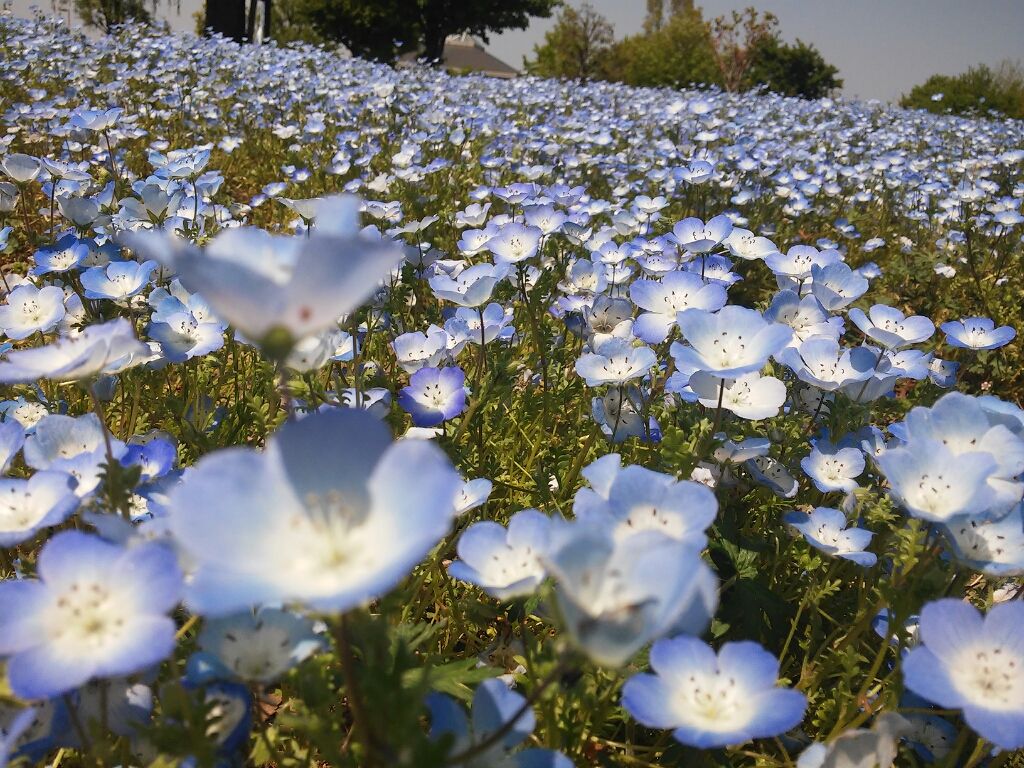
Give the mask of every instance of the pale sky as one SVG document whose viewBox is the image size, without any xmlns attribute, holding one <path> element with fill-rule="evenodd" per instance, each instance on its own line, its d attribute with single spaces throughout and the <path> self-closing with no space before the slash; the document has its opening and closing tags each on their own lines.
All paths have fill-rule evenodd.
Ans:
<svg viewBox="0 0 1024 768">
<path fill-rule="evenodd" d="M 697 0 L 707 19 L 752 5 L 778 16 L 783 37 L 791 41 L 798 38 L 815 45 L 830 62 L 838 67 L 845 82 L 844 94 L 892 101 L 934 73 L 956 74 L 979 62 L 994 65 L 1005 59 L 1024 60 L 1024 0 L 738 0 Z M 552 25 L 554 19 L 536 19 L 525 31 L 511 31 L 491 37 L 490 52 L 517 68 Z M 646 0 L 591 0 L 591 5 L 614 25 L 617 38 L 640 31 L 646 10 Z M 193 28 L 191 16 L 203 0 L 181 0 L 181 14 L 173 14 L 170 20 L 175 28 Z M 48 10 L 52 0 L 12 0 L 15 12 L 24 16 L 33 4 Z M 577 8 L 582 0 L 567 0 Z"/>
</svg>

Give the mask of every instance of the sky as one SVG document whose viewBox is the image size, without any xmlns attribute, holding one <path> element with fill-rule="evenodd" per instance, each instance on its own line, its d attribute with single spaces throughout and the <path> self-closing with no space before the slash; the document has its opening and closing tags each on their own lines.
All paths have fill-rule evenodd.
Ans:
<svg viewBox="0 0 1024 768">
<path fill-rule="evenodd" d="M 1024 0 L 739 0 L 697 0 L 707 19 L 755 4 L 759 10 L 773 12 L 779 19 L 783 38 L 791 41 L 798 38 L 815 45 L 829 62 L 837 66 L 844 81 L 844 95 L 893 101 L 932 74 L 957 74 L 978 63 L 994 65 L 1005 59 L 1024 60 Z M 527 30 L 515 30 L 491 37 L 488 49 L 499 58 L 518 68 L 555 21 L 551 19 L 535 19 Z M 592 6 L 612 23 L 618 38 L 640 30 L 646 10 L 646 0 L 590 0 Z M 193 29 L 191 15 L 201 4 L 201 0 L 181 0 L 181 13 L 169 19 L 175 28 Z M 52 0 L 13 0 L 14 12 L 25 16 L 32 4 L 48 10 Z M 566 0 L 577 8 L 582 0 Z"/>
</svg>

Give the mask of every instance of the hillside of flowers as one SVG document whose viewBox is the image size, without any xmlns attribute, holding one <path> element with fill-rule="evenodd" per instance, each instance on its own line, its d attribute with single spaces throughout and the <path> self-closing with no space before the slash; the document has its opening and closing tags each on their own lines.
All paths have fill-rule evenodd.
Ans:
<svg viewBox="0 0 1024 768">
<path fill-rule="evenodd" d="M 1024 362 L 1016 330 L 1024 319 L 1024 122 L 968 121 L 867 102 L 449 75 L 427 67 L 387 68 L 308 47 L 247 46 L 132 27 L 90 39 L 55 22 L 0 20 L 0 765 L 555 768 L 598 766 L 1024 766 Z"/>
</svg>

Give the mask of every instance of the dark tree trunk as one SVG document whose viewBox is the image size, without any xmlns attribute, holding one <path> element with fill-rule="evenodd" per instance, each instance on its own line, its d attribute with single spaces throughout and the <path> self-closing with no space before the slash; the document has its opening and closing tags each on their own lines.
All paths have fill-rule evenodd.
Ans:
<svg viewBox="0 0 1024 768">
<path fill-rule="evenodd" d="M 244 42 L 246 31 L 246 0 L 207 0 L 204 21 L 204 29 L 221 34 L 237 42 Z"/>
<path fill-rule="evenodd" d="M 447 33 L 443 30 L 425 30 L 423 42 L 423 50 L 421 55 L 433 63 L 442 64 L 442 60 Z"/>
<path fill-rule="evenodd" d="M 252 43 L 255 39 L 256 26 L 257 8 L 260 0 L 248 0 L 249 5 L 248 10 L 248 14 L 246 24 L 246 40 Z"/>
<path fill-rule="evenodd" d="M 273 5 L 272 0 L 264 0 L 263 36 L 264 41 L 270 40 L 272 27 L 272 21 Z"/>
</svg>

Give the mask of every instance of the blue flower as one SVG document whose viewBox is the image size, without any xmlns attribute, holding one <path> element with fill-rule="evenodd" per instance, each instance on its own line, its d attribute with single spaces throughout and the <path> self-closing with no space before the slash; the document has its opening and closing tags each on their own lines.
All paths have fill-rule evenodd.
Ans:
<svg viewBox="0 0 1024 768">
<path fill-rule="evenodd" d="M 440 448 L 424 440 L 393 441 L 383 422 L 362 410 L 340 409 L 313 414 L 285 425 L 269 439 L 265 451 L 235 448 L 209 454 L 187 471 L 181 483 L 169 493 L 170 522 L 173 536 L 196 565 L 186 601 L 203 615 L 225 615 L 257 604 L 299 602 L 321 611 L 341 612 L 361 605 L 391 590 L 447 533 L 454 515 L 454 504 L 461 480 Z"/>
<path fill-rule="evenodd" d="M 21 423 L 14 418 L 4 421 L 0 421 L 0 474 L 6 473 L 16 455 L 22 448 L 26 439 L 25 428 Z"/>
<path fill-rule="evenodd" d="M 823 267 L 812 266 L 811 271 L 812 282 L 811 289 L 814 296 L 827 311 L 831 312 L 844 308 L 866 293 L 869 287 L 867 279 L 852 270 L 849 266 L 842 262 L 835 262 Z"/>
<path fill-rule="evenodd" d="M 470 525 L 459 538 L 457 548 L 459 559 L 451 563 L 447 571 L 452 577 L 478 586 L 490 595 L 500 600 L 532 594 L 546 575 L 541 558 L 549 546 L 551 518 L 534 509 L 526 509 L 516 513 L 510 518 L 507 530 L 496 522 L 485 520 Z"/>
<path fill-rule="evenodd" d="M 642 647 L 653 640 L 672 632 L 700 633 L 707 627 L 718 601 L 716 577 L 700 557 L 698 546 L 651 530 L 628 536 L 615 536 L 605 525 L 580 521 L 553 526 L 552 541 L 544 560 L 549 573 L 555 578 L 558 612 L 572 641 L 596 663 L 609 666 L 622 666 Z"/>
<path fill-rule="evenodd" d="M 872 377 L 879 356 L 867 347 L 843 348 L 836 339 L 819 336 L 814 336 L 795 346 L 783 350 L 778 356 L 779 361 L 794 371 L 800 380 L 823 391 L 833 391 L 848 386 L 860 387 Z"/>
<path fill-rule="evenodd" d="M 612 532 L 615 537 L 622 538 L 650 529 L 702 549 L 706 544 L 705 530 L 715 521 L 718 505 L 714 493 L 699 483 L 683 480 L 636 465 L 621 467 L 618 454 L 609 454 L 583 469 L 583 475 L 591 482 L 592 488 L 580 488 L 574 497 L 573 512 L 577 519 L 599 525 Z"/>
<path fill-rule="evenodd" d="M 507 732 L 491 746 L 467 761 L 454 763 L 463 767 L 477 766 L 491 768 L 572 768 L 572 762 L 562 754 L 551 750 L 534 748 L 514 751 L 533 732 L 536 721 L 532 709 L 524 706 L 527 700 L 499 678 L 491 678 L 480 683 L 475 691 L 471 707 L 471 718 L 467 718 L 464 709 L 447 695 L 436 693 L 429 694 L 426 701 L 431 717 L 430 739 L 437 741 L 444 737 L 450 738 L 449 757 L 453 758 L 469 750 L 503 728 L 508 728 Z"/>
<path fill-rule="evenodd" d="M 56 244 L 43 248 L 35 253 L 33 259 L 35 265 L 29 273 L 38 276 L 50 273 L 62 273 L 77 269 L 90 254 L 90 245 L 88 241 L 78 239 L 71 233 L 61 238 Z"/>
<path fill-rule="evenodd" d="M 206 621 L 198 639 L 199 647 L 225 669 L 226 679 L 237 679 L 244 682 L 266 684 L 273 683 L 294 667 L 324 647 L 323 638 L 316 633 L 312 620 L 284 610 L 272 608 L 263 608 L 255 612 L 251 611 Z"/>
<path fill-rule="evenodd" d="M 39 471 L 27 479 L 0 478 L 0 546 L 11 547 L 29 539 L 42 528 L 59 524 L 69 517 L 78 506 L 79 500 L 74 491 L 75 481 L 70 475 L 63 472 Z"/>
<path fill-rule="evenodd" d="M 147 482 L 167 474 L 173 467 L 177 459 L 177 448 L 170 440 L 158 437 L 142 443 L 129 444 L 120 460 L 123 466 L 138 466 L 141 470 L 141 482 Z"/>
<path fill-rule="evenodd" d="M 1024 603 L 1015 601 L 994 605 L 985 617 L 970 604 L 956 599 L 942 599 L 925 605 L 921 612 L 920 633 L 922 644 L 909 651 L 903 662 L 904 683 L 908 689 L 943 708 L 962 709 L 967 724 L 984 738 L 1004 750 L 1024 748 L 1024 677 L 1020 674 L 1024 666 L 1024 636 L 1020 631 L 1024 623 Z"/>
<path fill-rule="evenodd" d="M 701 370 L 719 378 L 736 378 L 742 374 L 759 371 L 770 357 L 782 351 L 792 338 L 792 330 L 786 325 L 766 321 L 758 311 L 729 304 L 715 314 L 699 309 L 687 309 L 677 314 L 677 321 L 688 346 L 673 342 L 671 352 L 680 370 Z"/>
<path fill-rule="evenodd" d="M 708 252 L 723 242 L 731 234 L 733 227 L 731 219 L 723 214 L 714 217 L 705 222 L 698 218 L 687 218 L 679 222 L 674 226 L 671 238 L 688 252 L 698 254 Z"/>
<path fill-rule="evenodd" d="M 839 492 L 850 493 L 858 487 L 856 479 L 865 469 L 864 455 L 859 449 L 851 447 L 838 447 L 825 440 L 819 440 L 814 445 L 810 454 L 801 460 L 801 468 L 814 483 L 818 490 L 825 492 Z"/>
<path fill-rule="evenodd" d="M 42 378 L 64 382 L 90 379 L 101 375 L 117 373 L 145 361 L 151 354 L 149 347 L 138 340 L 130 322 L 122 317 L 106 323 L 87 327 L 79 336 L 62 339 L 53 344 L 10 352 L 0 364 L 0 383 L 8 384 L 33 382 Z"/>
<path fill-rule="evenodd" d="M 922 316 L 907 316 L 895 308 L 886 305 L 876 304 L 866 313 L 856 307 L 849 311 L 849 317 L 866 336 L 889 349 L 895 349 L 922 342 L 931 337 L 935 330 L 932 321 Z"/>
<path fill-rule="evenodd" d="M 123 301 L 139 293 L 148 284 L 151 274 L 158 266 L 156 261 L 148 261 L 141 263 L 132 261 L 114 262 L 107 265 L 90 268 L 81 275 L 81 282 L 85 292 L 85 297 L 89 299 L 107 299 L 115 301 Z"/>
<path fill-rule="evenodd" d="M 701 640 L 689 637 L 677 637 L 657 641 L 650 651 L 650 664 L 655 673 L 634 675 L 624 684 L 622 696 L 623 707 L 647 728 L 673 729 L 673 737 L 682 744 L 703 749 L 738 745 L 755 738 L 777 736 L 798 725 L 802 720 L 807 701 L 803 693 L 777 686 L 779 666 L 777 658 L 754 642 L 726 642 L 718 653 Z"/>
<path fill-rule="evenodd" d="M 166 614 L 178 603 L 183 580 L 173 551 L 157 543 L 141 543 L 125 549 L 77 531 L 65 531 L 54 536 L 43 548 L 38 558 L 38 580 L 12 580 L 0 582 L 0 654 L 8 657 L 7 669 L 11 690 L 22 699 L 37 699 L 58 696 L 75 689 L 94 678 L 121 676 L 141 671 L 163 660 L 174 648 L 176 625 Z"/>
<path fill-rule="evenodd" d="M 849 560 L 865 567 L 872 567 L 878 559 L 873 553 L 864 551 L 874 534 L 870 531 L 856 527 L 849 527 L 845 514 L 841 510 L 825 507 L 817 507 L 809 515 L 802 512 L 789 512 L 783 520 L 792 526 L 803 535 L 804 539 L 815 548 L 827 554 Z"/>
<path fill-rule="evenodd" d="M 645 311 L 634 322 L 633 333 L 647 344 L 657 344 L 665 341 L 675 326 L 677 314 L 684 309 L 695 308 L 713 312 L 723 308 L 727 299 L 726 289 L 718 283 L 707 283 L 697 274 L 687 271 L 672 271 L 663 275 L 660 281 L 644 279 L 634 280 L 629 287 L 629 294 L 632 302 Z"/>
<path fill-rule="evenodd" d="M 466 402 L 465 375 L 461 368 L 455 366 L 443 368 L 423 368 L 415 372 L 410 378 L 410 385 L 403 388 L 399 394 L 399 405 L 411 415 L 414 425 L 420 427 L 434 426 L 457 416 L 465 410 Z"/>
<path fill-rule="evenodd" d="M 7 304 L 0 306 L 0 328 L 11 340 L 21 340 L 38 333 L 48 333 L 56 328 L 65 315 L 64 293 L 61 288 L 54 286 L 37 287 L 31 284 L 23 284 L 14 288 L 7 296 Z"/>
<path fill-rule="evenodd" d="M 994 328 L 994 323 L 991 319 L 982 317 L 974 317 L 944 323 L 939 327 L 946 335 L 945 342 L 954 347 L 978 350 L 990 350 L 1004 346 L 1014 339 L 1016 335 L 1015 329 L 1009 326 Z"/>
<path fill-rule="evenodd" d="M 593 352 L 583 354 L 576 362 L 575 371 L 586 380 L 587 386 L 594 387 L 606 384 L 619 385 L 648 374 L 651 368 L 657 365 L 657 357 L 648 346 L 636 346 L 629 340 L 612 337 L 597 345 Z"/>
<path fill-rule="evenodd" d="M 969 567 L 993 577 L 1004 577 L 1024 574 L 1024 503 L 1020 503 L 1001 519 L 993 521 L 980 517 L 959 517 L 949 521 L 943 527 L 957 560 Z"/>
</svg>

